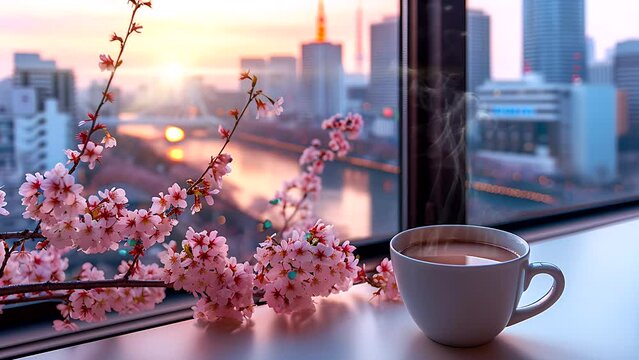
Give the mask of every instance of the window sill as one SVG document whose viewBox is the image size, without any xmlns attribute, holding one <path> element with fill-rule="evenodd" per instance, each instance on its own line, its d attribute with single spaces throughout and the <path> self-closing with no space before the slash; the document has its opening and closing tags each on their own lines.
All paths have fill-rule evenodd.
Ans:
<svg viewBox="0 0 639 360">
<path fill-rule="evenodd" d="M 543 358 L 629 358 L 639 352 L 639 313 L 636 306 L 639 301 L 639 284 L 634 280 L 636 255 L 639 251 L 639 243 L 634 239 L 639 219 L 563 236 L 531 244 L 531 261 L 544 261 L 556 264 L 564 271 L 567 283 L 563 296 L 551 309 L 533 318 L 508 328 L 488 345 L 470 349 L 458 349 L 441 346 L 427 339 L 412 321 L 402 304 L 377 304 L 369 302 L 371 290 L 367 285 L 356 286 L 351 291 L 318 301 L 318 311 L 303 319 L 277 315 L 265 307 L 258 307 L 251 325 L 232 331 L 219 326 L 199 327 L 191 320 L 93 342 L 38 355 L 35 359 L 100 358 L 203 358 L 207 357 L 252 359 L 317 358 L 347 358 L 362 359 L 386 357 L 395 359 L 434 358 L 441 359 L 467 357 L 492 359 L 497 358 L 520 359 Z M 522 304 L 535 300 L 547 291 L 551 280 L 541 277 L 534 280 L 522 299 Z"/>
</svg>

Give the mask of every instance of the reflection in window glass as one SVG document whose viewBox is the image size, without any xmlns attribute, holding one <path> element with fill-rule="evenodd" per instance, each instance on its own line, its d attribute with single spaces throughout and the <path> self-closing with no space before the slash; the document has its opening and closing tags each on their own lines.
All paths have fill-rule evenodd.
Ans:
<svg viewBox="0 0 639 360">
<path fill-rule="evenodd" d="M 632 25 L 639 4 L 620 0 L 523 0 L 511 1 L 469 0 L 467 16 L 468 88 L 470 92 L 468 127 L 468 158 L 470 170 L 469 209 L 469 222 L 488 224 L 524 219 L 573 208 L 624 200 L 639 193 L 637 165 L 639 146 L 639 90 L 639 35 Z M 625 26 L 609 26 L 612 20 Z"/>
<path fill-rule="evenodd" d="M 246 260 L 265 235 L 257 230 L 280 183 L 297 175 L 299 153 L 315 137 L 328 141 L 320 121 L 335 113 L 360 112 L 368 123 L 363 138 L 355 142 L 353 155 L 328 166 L 324 176 L 324 191 L 317 211 L 324 220 L 335 224 L 343 238 L 355 240 L 393 233 L 398 229 L 398 26 L 399 2 L 392 0 L 338 1 L 312 1 L 282 0 L 274 7 L 268 2 L 249 0 L 222 3 L 202 0 L 189 0 L 177 2 L 159 1 L 138 19 L 144 25 L 143 34 L 131 41 L 115 83 L 116 102 L 102 110 L 102 119 L 118 139 L 118 148 L 107 153 L 96 170 L 78 172 L 87 194 L 111 187 L 123 187 L 133 207 L 150 207 L 150 198 L 174 183 L 198 176 L 222 143 L 217 134 L 217 125 L 232 126 L 226 111 L 242 104 L 246 95 L 237 78 L 242 69 L 257 74 L 266 93 L 285 98 L 283 117 L 255 120 L 255 115 L 246 118 L 229 150 L 233 156 L 233 174 L 225 179 L 224 191 L 213 206 L 194 216 L 184 215 L 172 239 L 179 241 L 188 227 L 217 230 L 229 239 L 232 254 Z M 8 2 L 0 5 L 0 45 L 0 139 L 0 184 L 4 184 L 12 216 L 0 219 L 0 231 L 33 227 L 20 217 L 23 210 L 16 192 L 25 172 L 42 172 L 65 159 L 62 150 L 73 145 L 78 123 L 99 101 L 107 75 L 97 70 L 98 54 L 112 51 L 106 35 L 125 26 L 127 10 L 120 2 L 89 3 L 70 0 L 55 1 L 40 0 L 28 2 Z M 115 265 L 130 255 L 121 250 L 90 259 L 98 266 Z M 86 258 L 71 253 L 71 272 Z"/>
</svg>

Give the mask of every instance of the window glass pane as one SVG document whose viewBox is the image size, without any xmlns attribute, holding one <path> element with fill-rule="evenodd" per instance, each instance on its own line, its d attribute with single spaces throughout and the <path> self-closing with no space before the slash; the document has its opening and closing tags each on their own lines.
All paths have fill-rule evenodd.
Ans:
<svg viewBox="0 0 639 360">
<path fill-rule="evenodd" d="M 103 109 L 102 120 L 118 140 L 118 146 L 106 154 L 93 172 L 84 168 L 76 174 L 85 187 L 85 196 L 107 188 L 123 187 L 132 206 L 149 208 L 152 198 L 175 182 L 185 186 L 185 179 L 196 178 L 223 144 L 217 133 L 217 125 L 233 126 L 227 111 L 244 103 L 246 87 L 238 79 L 241 69 L 257 74 L 266 94 L 285 97 L 283 117 L 256 120 L 252 108 L 228 150 L 233 155 L 232 174 L 225 178 L 224 188 L 213 206 L 194 216 L 184 213 L 172 239 L 179 242 L 187 228 L 215 229 L 228 238 L 232 254 L 248 260 L 265 234 L 258 231 L 258 223 L 270 217 L 277 224 L 276 214 L 268 213 L 269 203 L 283 181 L 293 178 L 300 170 L 297 158 L 315 136 L 328 144 L 328 134 L 320 128 L 322 120 L 336 113 L 361 112 L 366 122 L 365 132 L 348 157 L 327 165 L 318 216 L 336 225 L 342 238 L 356 240 L 394 233 L 398 228 L 399 189 L 398 130 L 398 30 L 399 3 L 395 0 L 324 1 L 322 18 L 318 1 L 282 0 L 275 6 L 268 2 L 251 0 L 225 2 L 188 0 L 154 2 L 152 10 L 141 13 L 138 19 L 145 28 L 129 44 L 113 88 L 116 101 Z M 35 226 L 21 218 L 22 208 L 17 192 L 25 172 L 44 171 L 66 160 L 62 150 L 76 145 L 77 123 L 96 108 L 108 75 L 98 69 L 98 55 L 118 50 L 109 40 L 110 31 L 122 32 L 128 18 L 126 1 L 90 3 L 75 0 L 3 2 L 0 6 L 0 157 L 0 181 L 8 195 L 10 217 L 0 217 L 0 231 L 19 230 Z M 71 253 L 71 274 L 87 259 L 106 270 L 131 256 L 123 250 L 95 256 Z M 151 250 L 144 262 L 156 260 Z"/>
<path fill-rule="evenodd" d="M 486 224 L 506 222 L 625 200 L 638 195 L 636 163 L 639 140 L 639 109 L 635 104 L 639 98 L 636 84 L 639 71 L 639 43 L 632 15 L 639 9 L 639 4 L 620 0 L 517 0 L 468 0 L 467 7 L 468 40 L 467 45 L 469 105 L 468 130 L 468 155 L 470 171 L 469 222 Z"/>
</svg>

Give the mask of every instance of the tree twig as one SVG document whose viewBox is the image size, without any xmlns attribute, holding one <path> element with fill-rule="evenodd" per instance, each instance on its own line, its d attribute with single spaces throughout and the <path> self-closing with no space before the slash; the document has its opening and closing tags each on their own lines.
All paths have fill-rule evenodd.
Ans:
<svg viewBox="0 0 639 360">
<path fill-rule="evenodd" d="M 160 280 L 138 280 L 116 279 L 108 280 L 82 281 L 52 282 L 48 282 L 12 285 L 0 287 L 0 296 L 4 296 L 28 293 L 35 293 L 51 291 L 70 290 L 84 289 L 87 290 L 100 288 L 135 287 L 169 288 L 172 286 Z"/>
<path fill-rule="evenodd" d="M 119 53 L 114 63 L 114 68 L 109 78 L 102 95 L 102 98 L 94 114 L 89 132 L 81 150 L 77 158 L 69 172 L 70 175 L 76 170 L 80 163 L 80 158 L 84 153 L 92 135 L 96 130 L 96 124 L 100 111 L 105 103 L 106 103 L 107 95 L 116 72 L 121 63 L 121 58 L 130 35 L 134 32 L 133 25 L 135 16 L 137 11 L 141 6 L 140 4 L 136 3 L 133 9 L 126 35 L 121 44 Z"/>
<path fill-rule="evenodd" d="M 0 267 L 0 277 L 1 279 L 4 275 L 4 271 L 7 265 L 9 259 L 11 255 L 15 250 L 18 246 L 22 245 L 24 241 L 24 239 L 19 240 L 21 241 L 17 241 L 12 244 L 11 248 L 7 251 L 6 252 L 4 258 Z"/>
<path fill-rule="evenodd" d="M 40 232 L 27 230 L 22 230 L 24 231 L 12 232 L 6 232 L 0 233 L 0 240 L 21 239 L 43 239 L 45 238 Z"/>
<path fill-rule="evenodd" d="M 305 192 L 303 196 L 300 201 L 296 204 L 294 209 L 290 216 L 288 217 L 285 216 L 285 212 L 284 214 L 283 212 L 285 220 L 284 224 L 282 228 L 282 233 L 286 232 L 290 223 L 290 222 L 298 212 L 300 208 L 300 205 L 305 201 L 308 196 L 309 192 Z"/>
<path fill-rule="evenodd" d="M 142 241 L 138 240 L 137 241 L 134 248 L 135 250 L 137 247 L 137 251 L 135 253 L 134 258 L 127 271 L 125 275 L 124 274 L 124 279 L 128 280 L 133 273 L 137 267 L 137 266 L 139 259 L 143 252 L 144 251 L 138 248 L 141 247 L 141 242 Z"/>
<path fill-rule="evenodd" d="M 187 190 L 187 195 L 192 195 L 196 186 L 200 184 L 203 180 L 208 171 L 211 170 L 216 161 L 225 149 L 230 141 L 246 111 L 255 98 L 259 95 L 255 94 L 255 90 L 256 86 L 253 84 L 250 90 L 248 99 L 241 112 L 235 119 L 234 125 L 225 142 L 221 148 L 216 156 L 212 158 L 208 166 L 200 176 Z"/>
<path fill-rule="evenodd" d="M 6 305 L 22 303 L 26 303 L 42 301 L 65 301 L 69 296 L 65 294 L 54 294 L 52 295 L 48 295 L 28 297 L 21 297 L 12 299 L 0 300 L 0 305 Z"/>
</svg>

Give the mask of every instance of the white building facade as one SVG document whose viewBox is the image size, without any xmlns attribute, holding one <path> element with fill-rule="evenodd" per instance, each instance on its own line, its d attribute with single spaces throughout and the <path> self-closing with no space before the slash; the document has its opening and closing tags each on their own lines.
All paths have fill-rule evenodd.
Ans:
<svg viewBox="0 0 639 360">
<path fill-rule="evenodd" d="M 510 178 L 514 174 L 525 179 L 535 179 L 541 175 L 587 184 L 598 185 L 609 184 L 617 179 L 617 145 L 616 141 L 617 91 L 612 85 L 554 84 L 545 83 L 541 77 L 529 76 L 522 81 L 486 83 L 477 89 L 478 100 L 477 111 L 473 121 L 470 141 L 473 150 L 475 173 L 489 168 L 493 176 Z"/>
</svg>

